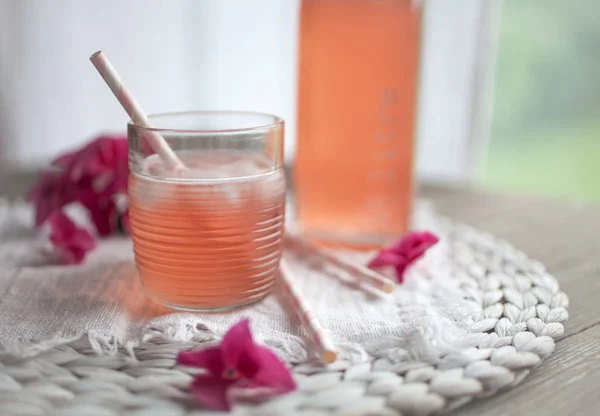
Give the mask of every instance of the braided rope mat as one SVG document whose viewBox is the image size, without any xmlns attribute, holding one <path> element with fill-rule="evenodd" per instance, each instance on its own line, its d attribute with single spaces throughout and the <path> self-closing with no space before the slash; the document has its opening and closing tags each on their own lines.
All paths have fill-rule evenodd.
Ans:
<svg viewBox="0 0 600 416">
<path fill-rule="evenodd" d="M 298 391 L 255 406 L 237 405 L 233 413 L 245 415 L 423 415 L 443 412 L 460 406 L 476 398 L 485 397 L 518 384 L 554 349 L 554 340 L 563 334 L 562 322 L 567 319 L 568 298 L 559 288 L 557 281 L 546 272 L 542 264 L 532 260 L 509 244 L 472 228 L 446 221 L 454 278 L 458 279 L 465 298 L 474 303 L 480 312 L 462 350 L 445 356 L 435 365 L 417 362 L 393 364 L 383 357 L 353 366 L 339 361 L 327 369 L 315 364 L 301 364 L 292 368 L 298 384 Z M 222 414 L 203 410 L 196 405 L 186 388 L 197 370 L 175 366 L 175 358 L 179 350 L 199 347 L 196 342 L 175 342 L 154 338 L 135 348 L 136 361 L 123 349 L 114 356 L 97 356 L 86 337 L 27 359 L 5 356 L 0 359 L 0 415 L 104 416 L 127 415 L 165 416 Z"/>
</svg>

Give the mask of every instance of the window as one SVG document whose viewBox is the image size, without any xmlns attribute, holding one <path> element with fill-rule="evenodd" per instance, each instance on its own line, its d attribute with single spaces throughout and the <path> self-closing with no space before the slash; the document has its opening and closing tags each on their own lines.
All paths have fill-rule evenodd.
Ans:
<svg viewBox="0 0 600 416">
<path fill-rule="evenodd" d="M 500 14 L 495 75 L 494 106 L 489 146 L 480 181 L 491 187 L 600 201 L 600 3 L 596 0 L 582 0 L 575 2 L 560 0 L 503 0 Z"/>
</svg>

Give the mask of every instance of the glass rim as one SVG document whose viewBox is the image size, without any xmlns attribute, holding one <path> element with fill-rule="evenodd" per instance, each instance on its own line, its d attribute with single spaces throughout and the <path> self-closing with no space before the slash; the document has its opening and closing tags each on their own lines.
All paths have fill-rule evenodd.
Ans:
<svg viewBox="0 0 600 416">
<path fill-rule="evenodd" d="M 208 129 L 192 129 L 147 127 L 136 123 L 132 120 L 128 121 L 127 125 L 132 128 L 144 131 L 180 133 L 231 133 L 250 132 L 256 130 L 270 129 L 284 125 L 284 121 L 281 117 L 267 113 L 251 111 L 223 110 L 193 110 L 189 111 L 180 111 L 157 113 L 150 114 L 147 116 L 149 120 L 178 116 L 229 116 L 233 115 L 262 117 L 272 120 L 272 123 L 262 124 L 259 123 L 255 126 L 238 128 Z"/>
</svg>

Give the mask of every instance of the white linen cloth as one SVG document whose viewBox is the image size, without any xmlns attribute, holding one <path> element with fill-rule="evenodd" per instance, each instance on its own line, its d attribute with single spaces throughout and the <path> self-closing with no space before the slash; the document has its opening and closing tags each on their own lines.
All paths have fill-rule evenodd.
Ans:
<svg viewBox="0 0 600 416">
<path fill-rule="evenodd" d="M 244 317 L 250 318 L 253 334 L 258 341 L 270 346 L 288 362 L 304 362 L 310 357 L 310 345 L 302 328 L 287 309 L 276 291 L 263 301 L 249 307 L 228 313 L 213 314 L 176 312 L 155 304 L 144 295 L 135 270 L 131 240 L 126 237 L 103 240 L 81 266 L 50 265 L 41 249 L 42 244 L 32 228 L 32 208 L 24 203 L 10 203 L 0 200 L 0 345 L 4 353 L 28 356 L 82 336 L 88 336 L 95 350 L 100 353 L 112 353 L 119 347 L 130 348 L 150 337 L 159 336 L 175 340 L 213 341 L 218 339 L 235 323 Z M 356 361 L 364 360 L 368 355 L 385 356 L 396 361 L 416 359 L 434 362 L 439 356 L 453 348 L 468 332 L 474 312 L 464 300 L 451 277 L 446 241 L 433 213 L 425 206 L 418 206 L 414 228 L 431 230 L 441 236 L 441 242 L 410 269 L 405 283 L 389 295 L 374 296 L 339 280 L 295 257 L 290 257 L 295 280 L 313 308 L 320 321 L 338 347 L 341 358 Z M 365 261 L 364 255 L 355 260 Z"/>
</svg>

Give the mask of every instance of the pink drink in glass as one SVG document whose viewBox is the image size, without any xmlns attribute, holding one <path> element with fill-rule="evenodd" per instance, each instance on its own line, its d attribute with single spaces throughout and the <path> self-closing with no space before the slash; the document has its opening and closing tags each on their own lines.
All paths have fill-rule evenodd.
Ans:
<svg viewBox="0 0 600 416">
<path fill-rule="evenodd" d="M 187 168 L 184 172 L 175 173 L 166 169 L 158 155 L 147 156 L 130 175 L 129 188 L 130 219 L 137 267 L 146 292 L 155 300 L 170 307 L 189 310 L 221 310 L 252 303 L 266 296 L 273 284 L 281 254 L 285 206 L 285 179 L 283 169 L 268 156 L 269 152 L 242 151 L 222 149 L 183 150 L 177 153 Z"/>
</svg>

